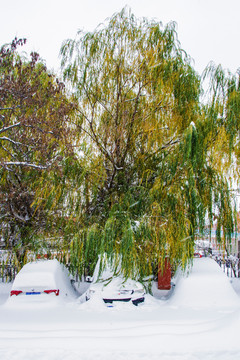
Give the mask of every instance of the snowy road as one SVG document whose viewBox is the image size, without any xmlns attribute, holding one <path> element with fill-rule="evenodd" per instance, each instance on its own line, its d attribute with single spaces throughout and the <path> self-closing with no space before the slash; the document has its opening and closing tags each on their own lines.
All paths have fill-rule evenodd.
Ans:
<svg viewBox="0 0 240 360">
<path fill-rule="evenodd" d="M 107 309 L 100 312 L 91 312 L 91 316 L 82 310 L 71 311 L 71 318 L 69 318 L 69 309 L 60 308 L 37 313 L 24 311 L 8 323 L 9 313 L 4 310 L 4 316 L 0 313 L 1 319 L 5 318 L 5 323 L 1 321 L 0 332 L 0 359 L 67 359 L 96 359 L 121 359 L 125 358 L 132 359 L 154 359 L 161 355 L 161 358 L 210 359 L 220 358 L 225 359 L 237 359 L 240 355 L 240 347 L 237 334 L 240 329 L 240 314 L 239 309 L 229 313 L 214 312 L 216 313 L 193 311 L 188 313 L 186 309 L 178 310 L 164 306 L 163 314 L 157 309 L 150 311 L 142 309 L 134 313 L 135 317 L 129 309 L 118 311 L 114 309 Z"/>
</svg>

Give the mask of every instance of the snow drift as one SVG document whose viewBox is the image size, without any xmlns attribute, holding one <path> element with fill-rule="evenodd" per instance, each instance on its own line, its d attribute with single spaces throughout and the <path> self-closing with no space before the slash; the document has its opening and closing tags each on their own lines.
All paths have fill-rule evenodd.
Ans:
<svg viewBox="0 0 240 360">
<path fill-rule="evenodd" d="M 180 270 L 176 277 L 176 284 L 175 289 L 169 303 L 173 306 L 180 306 L 198 308 L 203 308 L 212 307 L 217 308 L 240 307 L 240 302 L 238 296 L 231 285 L 230 280 L 213 259 L 207 258 L 201 258 L 197 259 L 194 259 L 192 268 L 184 275 Z"/>
</svg>

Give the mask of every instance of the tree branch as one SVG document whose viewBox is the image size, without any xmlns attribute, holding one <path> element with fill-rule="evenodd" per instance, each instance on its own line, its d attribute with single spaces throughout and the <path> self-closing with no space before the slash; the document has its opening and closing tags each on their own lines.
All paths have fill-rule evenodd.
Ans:
<svg viewBox="0 0 240 360">
<path fill-rule="evenodd" d="M 21 122 L 19 122 L 17 123 L 4 128 L 0 129 L 0 133 L 6 132 L 7 131 L 13 128 L 18 127 L 21 125 Z"/>
<path fill-rule="evenodd" d="M 17 105 L 19 106 L 5 108 L 0 108 L 0 111 L 13 110 L 17 108 L 20 108 L 20 105 Z"/>
<path fill-rule="evenodd" d="M 43 170 L 47 169 L 50 165 L 48 165 L 44 166 L 30 163 L 24 162 L 19 162 L 15 161 L 17 162 L 5 162 L 0 164 L 2 167 L 6 167 L 7 168 L 9 166 L 23 166 L 30 167 L 38 169 Z"/>
<path fill-rule="evenodd" d="M 19 142 L 17 142 L 9 138 L 4 136 L 5 137 L 0 137 L 0 140 L 5 140 L 10 142 L 15 145 L 25 145 Z"/>
</svg>

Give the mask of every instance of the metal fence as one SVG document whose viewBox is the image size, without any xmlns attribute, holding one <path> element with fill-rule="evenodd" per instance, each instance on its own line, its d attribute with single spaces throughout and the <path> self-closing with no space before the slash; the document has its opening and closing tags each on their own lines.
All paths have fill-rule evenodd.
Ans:
<svg viewBox="0 0 240 360">
<path fill-rule="evenodd" d="M 214 259 L 219 265 L 223 271 L 223 272 L 227 274 L 227 276 L 232 277 L 240 278 L 240 259 L 236 257 L 231 256 L 227 257 L 223 257 L 219 256 L 220 257 L 214 257 Z M 4 283 L 10 282 L 14 280 L 16 275 L 18 272 L 17 265 L 16 267 L 15 263 L 8 259 L 8 261 L 1 261 L 0 264 L 0 282 L 6 282 Z M 76 274 L 76 281 L 78 281 L 78 274 Z"/>
<path fill-rule="evenodd" d="M 240 276 L 240 259 L 236 257 L 230 256 L 228 257 L 223 258 L 221 257 L 216 257 L 215 259 L 216 261 L 222 269 L 224 273 L 225 273 L 230 277 L 235 277 L 239 278 Z"/>
<path fill-rule="evenodd" d="M 0 264 L 0 281 L 5 283 L 13 281 L 17 273 L 18 272 L 17 267 L 12 264 Z"/>
</svg>

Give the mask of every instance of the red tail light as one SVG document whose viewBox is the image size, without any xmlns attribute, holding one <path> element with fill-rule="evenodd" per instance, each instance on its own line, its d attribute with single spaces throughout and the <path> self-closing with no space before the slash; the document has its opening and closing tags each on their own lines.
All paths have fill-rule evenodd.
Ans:
<svg viewBox="0 0 240 360">
<path fill-rule="evenodd" d="M 49 294 L 51 293 L 55 293 L 56 296 L 60 295 L 59 294 L 59 288 L 58 290 L 54 289 L 56 290 L 44 290 L 44 293 Z"/>
<path fill-rule="evenodd" d="M 10 292 L 10 296 L 16 295 L 16 296 L 22 293 L 22 291 L 17 290 L 13 290 Z"/>
</svg>

